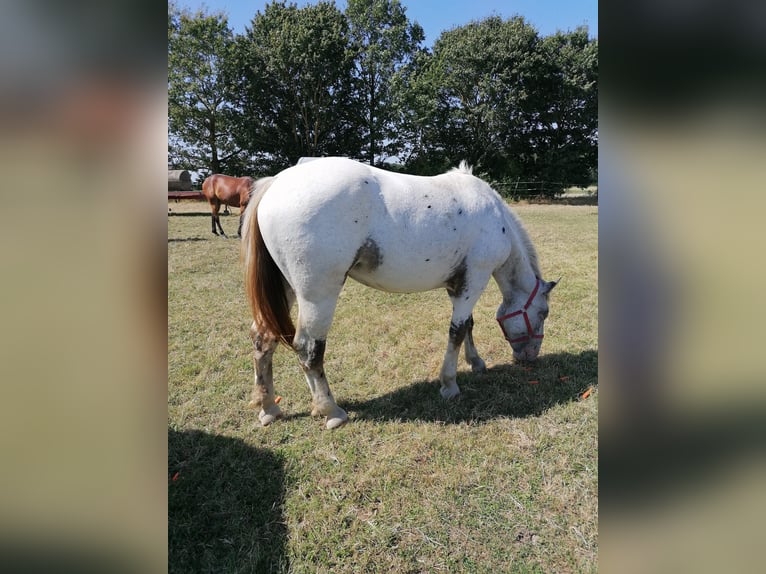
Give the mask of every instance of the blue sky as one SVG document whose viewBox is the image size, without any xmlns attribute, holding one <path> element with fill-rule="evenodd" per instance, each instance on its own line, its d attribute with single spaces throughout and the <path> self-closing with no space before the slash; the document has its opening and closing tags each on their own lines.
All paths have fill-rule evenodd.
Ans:
<svg viewBox="0 0 766 574">
<path fill-rule="evenodd" d="M 581 25 L 587 25 L 591 37 L 598 37 L 598 0 L 402 0 L 409 20 L 416 21 L 423 27 L 426 37 L 425 45 L 431 47 L 442 31 L 495 14 L 504 17 L 509 17 L 517 14 L 522 16 L 537 29 L 541 35 L 549 35 L 559 30 L 565 31 L 572 30 Z M 178 5 L 195 11 L 201 8 L 208 12 L 224 11 L 228 16 L 230 27 L 237 33 L 243 33 L 257 11 L 261 11 L 271 0 L 177 0 Z M 316 3 L 316 0 L 291 0 L 299 6 Z M 343 11 L 346 6 L 346 0 L 335 0 L 336 5 Z"/>
</svg>

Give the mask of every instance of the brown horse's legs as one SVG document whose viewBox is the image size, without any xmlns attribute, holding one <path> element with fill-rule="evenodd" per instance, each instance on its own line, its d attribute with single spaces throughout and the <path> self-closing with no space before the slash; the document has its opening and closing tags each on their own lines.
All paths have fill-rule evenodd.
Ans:
<svg viewBox="0 0 766 574">
<path fill-rule="evenodd" d="M 254 351 L 255 380 L 253 392 L 249 407 L 255 409 L 260 408 L 259 419 L 263 426 L 267 426 L 283 415 L 275 400 L 275 394 L 273 384 L 272 358 L 278 342 L 273 338 L 260 333 L 254 321 L 250 330 Z"/>
<path fill-rule="evenodd" d="M 216 216 L 215 214 L 211 214 L 212 233 L 216 235 L 218 235 L 218 233 L 216 229 Z"/>
<path fill-rule="evenodd" d="M 219 211 L 221 203 L 218 198 L 214 198 L 210 203 L 211 207 L 212 221 L 212 234 L 219 235 L 216 226 L 220 231 L 220 235 L 227 237 L 221 225 L 219 215 Z"/>
<path fill-rule="evenodd" d="M 237 233 L 238 237 L 241 237 L 241 233 L 243 224 L 244 210 L 244 206 L 240 211 L 239 223 Z"/>
</svg>

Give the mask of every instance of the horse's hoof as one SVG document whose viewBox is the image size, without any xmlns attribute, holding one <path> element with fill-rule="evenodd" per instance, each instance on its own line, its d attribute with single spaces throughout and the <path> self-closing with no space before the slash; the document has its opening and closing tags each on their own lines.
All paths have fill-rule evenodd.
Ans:
<svg viewBox="0 0 766 574">
<path fill-rule="evenodd" d="M 261 423 L 264 427 L 268 426 L 278 419 L 282 417 L 282 413 L 278 406 L 274 405 L 269 411 L 268 413 L 262 410 L 259 414 L 259 419 Z"/>
<path fill-rule="evenodd" d="M 327 430 L 331 430 L 342 426 L 348 422 L 348 416 L 343 410 L 341 414 L 337 414 L 334 416 L 327 418 L 326 425 Z"/>
<path fill-rule="evenodd" d="M 480 358 L 472 361 L 471 368 L 473 373 L 487 373 L 487 368 L 485 362 Z"/>
<path fill-rule="evenodd" d="M 456 384 L 451 387 L 447 387 L 443 386 L 440 389 L 440 393 L 443 398 L 448 400 L 452 399 L 456 397 L 460 394 L 460 391 Z"/>
</svg>

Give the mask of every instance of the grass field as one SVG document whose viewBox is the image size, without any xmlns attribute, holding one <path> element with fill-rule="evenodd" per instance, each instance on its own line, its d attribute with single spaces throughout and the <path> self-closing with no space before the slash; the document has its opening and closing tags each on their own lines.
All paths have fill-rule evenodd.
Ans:
<svg viewBox="0 0 766 574">
<path fill-rule="evenodd" d="M 451 306 L 444 291 L 405 295 L 379 293 L 349 280 L 343 292 L 327 343 L 325 369 L 337 402 L 349 412 L 350 423 L 334 431 L 325 431 L 323 421 L 310 417 L 310 395 L 295 356 L 283 347 L 275 354 L 274 377 L 285 419 L 263 429 L 248 406 L 253 380 L 248 308 L 244 294 L 238 240 L 213 237 L 206 205 L 198 202 L 169 203 L 168 232 L 168 454 L 169 572 L 403 572 L 593 572 L 597 571 L 597 409 L 597 206 L 514 205 L 536 245 L 545 279 L 564 278 L 552 294 L 541 357 L 533 368 L 513 364 L 510 350 L 493 318 L 501 295 L 492 280 L 474 311 L 476 344 L 490 372 L 474 376 L 461 356 L 457 381 L 463 395 L 451 403 L 440 399 L 437 379 L 447 340 Z M 225 230 L 236 238 L 237 208 L 221 220 Z M 596 390 L 585 400 L 580 395 L 592 385 Z"/>
</svg>

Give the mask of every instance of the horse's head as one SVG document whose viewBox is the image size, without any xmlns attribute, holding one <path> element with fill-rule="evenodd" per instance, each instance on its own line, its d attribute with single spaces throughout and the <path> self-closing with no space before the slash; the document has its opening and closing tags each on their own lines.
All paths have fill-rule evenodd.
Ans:
<svg viewBox="0 0 766 574">
<path fill-rule="evenodd" d="M 514 300 L 507 304 L 503 302 L 497 310 L 497 320 L 505 336 L 513 350 L 513 355 L 516 360 L 531 361 L 536 360 L 540 350 L 544 332 L 544 322 L 548 315 L 548 299 L 550 291 L 556 286 L 558 282 L 547 282 L 538 278 L 533 290 L 518 301 Z"/>
</svg>

